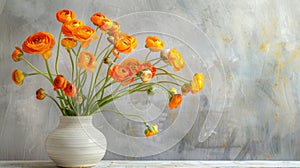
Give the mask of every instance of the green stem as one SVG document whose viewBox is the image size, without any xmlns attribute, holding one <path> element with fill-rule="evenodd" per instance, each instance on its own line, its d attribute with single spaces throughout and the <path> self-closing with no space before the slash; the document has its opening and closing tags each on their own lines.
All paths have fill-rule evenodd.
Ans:
<svg viewBox="0 0 300 168">
<path fill-rule="evenodd" d="M 75 68 L 74 63 L 72 56 L 72 55 L 69 49 L 67 49 L 67 51 L 69 55 L 70 60 L 72 68 L 72 83 L 74 83 L 74 66 Z"/>
<path fill-rule="evenodd" d="M 62 31 L 60 31 L 59 38 L 58 40 L 57 51 L 55 63 L 55 69 L 57 76 L 58 74 L 58 61 L 59 55 L 60 45 L 61 41 Z"/>
<path fill-rule="evenodd" d="M 109 70 L 112 65 L 112 64 L 108 66 L 107 72 L 106 76 L 105 81 L 102 88 L 100 89 L 102 90 L 101 93 L 102 91 L 101 96 L 101 100 L 103 98 L 104 92 L 104 88 L 106 84 L 108 81 L 109 76 L 108 72 Z M 113 62 L 114 62 L 118 59 L 116 57 Z"/>
<path fill-rule="evenodd" d="M 100 45 L 101 40 L 103 35 L 103 33 L 101 33 L 101 34 L 98 41 L 94 54 L 95 56 L 97 53 L 98 49 Z"/>
<path fill-rule="evenodd" d="M 45 95 L 50 98 L 58 107 L 63 114 L 64 116 L 65 114 L 63 110 L 57 101 L 51 96 L 47 94 Z"/>
<path fill-rule="evenodd" d="M 78 66 L 76 67 L 75 68 L 76 74 L 75 85 L 77 85 L 78 86 L 80 81 L 79 77 L 80 79 L 79 68 Z M 76 55 L 76 60 L 74 61 L 78 62 L 78 59 L 79 53 L 81 49 L 81 44 L 80 47 L 79 47 L 77 52 Z"/>
<path fill-rule="evenodd" d="M 53 84 L 53 78 L 51 74 L 52 74 L 49 67 L 48 61 L 49 60 L 45 59 L 45 62 L 47 70 L 50 80 L 51 84 Z"/>
<path fill-rule="evenodd" d="M 109 45 L 100 52 L 97 56 L 97 61 L 99 58 L 105 50 L 109 51 L 107 50 L 113 45 L 111 44 Z M 107 54 L 106 52 L 105 56 Z"/>
<path fill-rule="evenodd" d="M 151 53 L 151 51 L 149 51 L 146 56 L 145 59 L 144 63 L 145 62 L 147 62 L 148 58 Z"/>
<path fill-rule="evenodd" d="M 109 112 L 117 114 L 123 115 L 123 116 L 136 117 L 142 120 L 145 125 L 147 124 L 147 123 L 144 118 L 138 115 L 132 114 L 128 114 L 113 110 L 101 110 L 101 112 Z"/>
<path fill-rule="evenodd" d="M 162 59 L 158 60 L 152 65 L 154 65 L 158 64 L 161 60 Z"/>
<path fill-rule="evenodd" d="M 37 68 L 28 61 L 27 59 L 23 58 L 23 59 L 28 65 L 30 67 L 38 73 L 45 77 L 47 79 L 51 82 L 49 77 L 47 76 Z"/>
<path fill-rule="evenodd" d="M 147 61 L 150 62 L 158 60 L 162 58 L 155 58 Z"/>
<path fill-rule="evenodd" d="M 178 78 L 182 79 L 182 80 L 179 81 L 186 80 L 182 82 L 185 82 L 183 83 L 189 82 L 191 81 L 180 76 L 169 72 L 161 68 L 157 68 L 156 69 L 165 72 L 158 75 L 160 75 L 164 74 L 164 73 L 174 79 L 179 80 Z M 174 77 L 178 77 L 176 78 Z"/>
</svg>

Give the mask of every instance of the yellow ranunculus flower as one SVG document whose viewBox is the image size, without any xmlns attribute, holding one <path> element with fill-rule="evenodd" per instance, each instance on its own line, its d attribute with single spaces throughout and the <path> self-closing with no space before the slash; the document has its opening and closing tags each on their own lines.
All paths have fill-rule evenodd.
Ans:
<svg viewBox="0 0 300 168">
<path fill-rule="evenodd" d="M 191 83 L 191 93 L 193 94 L 198 92 L 201 91 L 204 86 L 204 75 L 200 73 L 201 74 L 197 73 L 196 73 L 193 78 L 192 82 Z"/>
</svg>

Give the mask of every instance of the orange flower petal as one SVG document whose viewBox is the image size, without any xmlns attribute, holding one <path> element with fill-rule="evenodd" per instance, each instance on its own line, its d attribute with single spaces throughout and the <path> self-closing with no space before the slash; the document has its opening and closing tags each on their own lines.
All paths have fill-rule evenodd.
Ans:
<svg viewBox="0 0 300 168">
<path fill-rule="evenodd" d="M 67 84 L 67 81 L 64 77 L 63 75 L 57 75 L 56 78 L 55 78 L 53 83 L 54 87 L 54 91 L 58 91 L 56 90 L 61 89 L 63 90 L 66 86 Z"/>
<path fill-rule="evenodd" d="M 159 39 L 158 37 L 154 36 L 148 36 L 146 39 L 146 48 L 148 48 L 151 50 L 149 51 L 156 52 L 161 51 L 164 47 L 164 42 Z"/>
<path fill-rule="evenodd" d="M 17 85 L 21 85 L 23 82 L 25 77 L 23 71 L 21 70 L 17 70 L 19 69 L 15 70 L 12 72 L 12 78 L 13 82 Z"/>
<path fill-rule="evenodd" d="M 75 19 L 76 15 L 72 10 L 65 9 L 57 11 L 56 16 L 56 17 L 58 21 L 63 23 L 68 22 Z"/>
<path fill-rule="evenodd" d="M 181 70 L 181 69 L 185 67 L 185 63 L 184 59 L 183 59 L 181 54 L 176 50 L 176 48 L 175 48 L 171 50 L 170 50 L 168 54 L 168 61 L 173 67 L 175 72 L 177 72 Z"/>
<path fill-rule="evenodd" d="M 169 102 L 169 108 L 172 109 L 179 107 L 182 102 L 182 95 L 180 94 L 176 94 L 172 96 Z"/>
<path fill-rule="evenodd" d="M 44 59 L 48 59 L 51 55 L 49 57 L 49 51 L 54 47 L 55 41 L 54 37 L 52 34 L 44 32 L 40 32 L 33 34 L 26 39 L 23 43 L 22 45 L 23 51 L 32 54 L 42 54 L 40 55 L 46 54 L 46 56 L 44 56 Z"/>
<path fill-rule="evenodd" d="M 94 68 L 97 67 L 96 57 L 91 53 L 87 51 L 86 52 L 85 50 L 81 52 L 79 56 L 79 59 L 77 63 L 78 67 L 79 67 L 88 71 L 92 73 L 94 72 Z"/>
<path fill-rule="evenodd" d="M 65 90 L 63 90 L 65 95 L 69 97 L 73 97 L 71 98 L 75 97 L 77 93 L 77 89 L 75 85 L 71 83 L 68 83 L 64 89 Z"/>
</svg>

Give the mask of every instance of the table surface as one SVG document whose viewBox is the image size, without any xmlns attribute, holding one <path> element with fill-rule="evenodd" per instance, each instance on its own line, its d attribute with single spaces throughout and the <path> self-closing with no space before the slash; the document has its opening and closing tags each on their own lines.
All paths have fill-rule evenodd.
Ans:
<svg viewBox="0 0 300 168">
<path fill-rule="evenodd" d="M 300 167 L 300 161 L 192 161 L 188 160 L 180 161 L 179 160 L 175 161 L 167 161 L 163 160 L 157 161 L 130 161 L 104 160 L 99 162 L 95 168 L 152 168 L 168 168 L 179 167 L 183 168 L 198 167 L 196 168 L 203 167 Z M 56 168 L 55 164 L 51 161 L 44 160 L 46 161 L 0 161 L 0 167 L 3 168 Z"/>
</svg>

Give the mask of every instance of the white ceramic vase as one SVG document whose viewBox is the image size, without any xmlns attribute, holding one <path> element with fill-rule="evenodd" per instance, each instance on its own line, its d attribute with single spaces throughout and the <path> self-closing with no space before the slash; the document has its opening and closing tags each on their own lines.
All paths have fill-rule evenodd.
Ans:
<svg viewBox="0 0 300 168">
<path fill-rule="evenodd" d="M 107 142 L 105 136 L 97 129 L 93 126 L 92 121 L 92 116 L 60 116 L 60 122 L 57 128 L 49 134 L 46 140 L 46 150 L 50 158 L 55 162 L 57 166 L 64 167 L 91 167 L 96 165 L 103 157 L 106 151 Z"/>
</svg>

